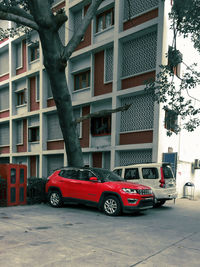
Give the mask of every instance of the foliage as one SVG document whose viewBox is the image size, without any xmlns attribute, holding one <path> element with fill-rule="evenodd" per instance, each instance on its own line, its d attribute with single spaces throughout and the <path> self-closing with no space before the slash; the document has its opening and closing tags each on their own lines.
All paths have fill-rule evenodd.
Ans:
<svg viewBox="0 0 200 267">
<path fill-rule="evenodd" d="M 200 124 L 200 117 L 199 119 L 200 109 L 197 104 L 200 100 L 191 96 L 189 90 L 195 88 L 200 85 L 200 73 L 196 70 L 197 66 L 195 63 L 191 66 L 187 66 L 183 61 L 182 53 L 176 49 L 177 33 L 182 34 L 185 38 L 190 36 L 194 43 L 194 47 L 200 51 L 200 22 L 199 18 L 200 8 L 200 1 L 192 0 L 175 0 L 171 14 L 170 12 L 171 25 L 174 35 L 172 46 L 170 46 L 167 55 L 169 64 L 160 66 L 160 71 L 157 75 L 155 81 L 148 81 L 145 89 L 154 93 L 155 101 L 158 103 L 163 103 L 163 108 L 174 111 L 182 119 L 182 123 L 181 127 L 177 124 L 174 132 L 177 133 L 183 128 L 190 132 L 196 129 Z M 186 70 L 180 78 L 177 72 L 177 68 L 180 63 L 186 66 Z M 171 135 L 172 131 L 168 131 L 167 134 Z"/>
<path fill-rule="evenodd" d="M 183 34 L 184 37 L 191 37 L 195 47 L 196 48 L 200 51 L 200 22 L 199 18 L 200 10 L 200 1 L 198 0 L 174 0 L 172 11 L 170 15 L 170 17 L 176 25 L 176 28 L 179 33 Z"/>
</svg>

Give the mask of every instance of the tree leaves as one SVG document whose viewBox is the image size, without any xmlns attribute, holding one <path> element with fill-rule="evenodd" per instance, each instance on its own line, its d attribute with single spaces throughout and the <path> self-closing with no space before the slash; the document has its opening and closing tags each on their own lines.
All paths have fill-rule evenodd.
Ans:
<svg viewBox="0 0 200 267">
<path fill-rule="evenodd" d="M 180 82 L 178 86 L 176 85 L 177 79 L 168 66 L 160 65 L 161 71 L 157 75 L 155 81 L 147 82 L 146 85 L 146 91 L 150 92 L 154 94 L 154 100 L 158 103 L 164 103 L 164 109 L 168 109 L 174 111 L 184 122 L 181 126 L 190 132 L 197 128 L 200 124 L 199 113 L 200 115 L 200 108 L 197 108 L 195 104 L 199 100 L 195 98 L 190 95 L 188 90 L 194 88 L 198 85 L 200 85 L 199 73 L 195 72 L 192 66 L 188 67 L 188 70 L 179 81 Z M 174 131 L 177 134 L 181 129 L 177 124 Z M 173 133 L 168 130 L 167 135 L 169 136 Z"/>
</svg>

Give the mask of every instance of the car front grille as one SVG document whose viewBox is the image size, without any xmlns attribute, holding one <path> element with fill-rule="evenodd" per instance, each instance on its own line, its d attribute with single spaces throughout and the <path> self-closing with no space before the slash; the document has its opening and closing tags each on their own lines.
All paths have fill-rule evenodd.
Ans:
<svg viewBox="0 0 200 267">
<path fill-rule="evenodd" d="M 150 189 L 138 189 L 137 192 L 141 195 L 145 195 L 152 194 L 152 190 Z"/>
</svg>

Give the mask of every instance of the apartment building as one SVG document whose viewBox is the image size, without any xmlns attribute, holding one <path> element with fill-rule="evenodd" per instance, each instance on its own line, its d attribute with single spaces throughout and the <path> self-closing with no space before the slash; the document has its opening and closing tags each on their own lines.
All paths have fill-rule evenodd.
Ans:
<svg viewBox="0 0 200 267">
<path fill-rule="evenodd" d="M 100 6 L 96 15 L 89 26 L 82 40 L 69 60 L 66 72 L 69 87 L 71 94 L 75 118 L 94 112 L 106 109 L 114 109 L 127 104 L 131 104 L 130 108 L 125 112 L 114 113 L 105 117 L 94 118 L 85 120 L 77 126 L 83 153 L 85 165 L 100 167 L 111 169 L 118 165 L 125 165 L 134 163 L 170 160 L 176 166 L 179 151 L 177 137 L 172 146 L 166 134 L 166 129 L 171 129 L 170 120 L 166 123 L 165 118 L 172 115 L 163 110 L 161 106 L 155 103 L 152 95 L 144 91 L 146 80 L 154 79 L 159 70 L 159 66 L 167 61 L 165 55 L 168 49 L 168 17 L 167 13 L 170 6 L 170 1 L 151 0 L 104 0 Z M 58 121 L 55 105 L 52 95 L 49 81 L 44 67 L 41 46 L 37 33 L 33 32 L 28 38 L 23 35 L 11 39 L 3 40 L 0 45 L 0 162 L 22 163 L 28 165 L 28 176 L 46 177 L 56 168 L 67 165 L 64 144 Z M 89 5 L 84 5 L 84 1 L 78 0 L 61 1 L 53 1 L 52 7 L 56 10 L 64 7 L 68 16 L 68 22 L 59 30 L 63 43 L 68 42 L 80 24 Z M 13 23 L 1 21 L 1 28 L 13 25 Z"/>
</svg>

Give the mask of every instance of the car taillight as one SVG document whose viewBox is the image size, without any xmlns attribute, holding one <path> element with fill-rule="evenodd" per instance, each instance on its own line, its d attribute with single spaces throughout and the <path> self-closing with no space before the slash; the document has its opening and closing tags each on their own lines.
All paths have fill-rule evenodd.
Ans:
<svg viewBox="0 0 200 267">
<path fill-rule="evenodd" d="M 165 181 L 164 177 L 163 168 L 162 167 L 160 168 L 161 174 L 161 179 L 159 180 L 160 184 L 160 187 L 165 188 Z"/>
</svg>

